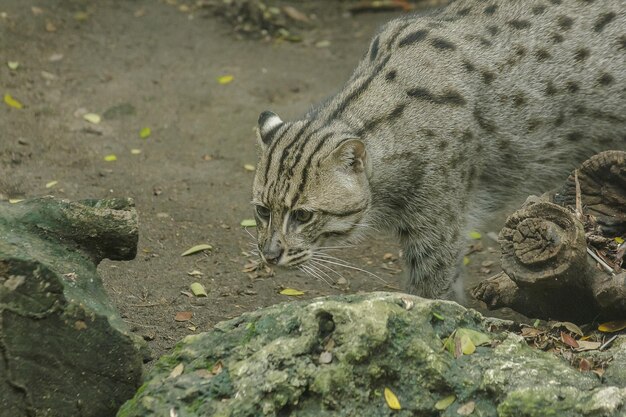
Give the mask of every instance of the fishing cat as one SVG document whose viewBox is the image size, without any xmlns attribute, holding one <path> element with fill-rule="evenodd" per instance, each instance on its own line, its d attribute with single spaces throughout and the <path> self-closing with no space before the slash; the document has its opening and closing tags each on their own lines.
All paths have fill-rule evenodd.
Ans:
<svg viewBox="0 0 626 417">
<path fill-rule="evenodd" d="M 368 225 L 391 230 L 399 236 L 409 271 L 407 291 L 427 298 L 449 297 L 469 224 L 515 197 L 544 191 L 554 180 L 564 178 L 576 164 L 603 149 L 626 149 L 626 8 L 623 0 L 459 0 L 436 14 L 399 18 L 382 27 L 346 85 L 334 96 L 311 110 L 299 120 L 286 122 L 270 111 L 263 112 L 258 119 L 259 159 L 253 189 L 259 248 L 266 263 L 292 267 L 302 265 L 321 254 L 319 249 L 352 239 Z"/>
</svg>

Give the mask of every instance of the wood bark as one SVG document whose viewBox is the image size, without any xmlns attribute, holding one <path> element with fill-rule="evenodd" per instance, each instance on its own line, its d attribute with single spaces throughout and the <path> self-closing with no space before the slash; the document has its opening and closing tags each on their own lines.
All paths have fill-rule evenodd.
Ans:
<svg viewBox="0 0 626 417">
<path fill-rule="evenodd" d="M 613 238 L 623 236 L 626 231 L 626 151 L 608 151 L 594 156 L 581 165 L 580 169 L 572 173 L 558 193 L 551 197 L 530 197 L 524 206 L 509 217 L 499 235 L 502 252 L 502 265 L 504 272 L 481 282 L 471 292 L 476 298 L 485 302 L 490 309 L 509 307 L 523 314 L 533 317 L 583 322 L 599 318 L 616 319 L 626 315 L 626 272 L 620 268 L 621 261 L 606 259 L 605 266 L 599 268 L 597 260 L 588 255 L 590 250 L 596 254 L 612 254 L 618 245 Z M 583 210 L 579 215 L 575 213 L 577 195 L 576 181 L 579 185 L 579 196 Z M 600 244 L 601 248 L 592 246 Z"/>
<path fill-rule="evenodd" d="M 137 215 L 132 200 L 120 199 L 73 202 L 48 197 L 29 200 L 16 204 L 0 203 L 0 416 L 97 416 L 114 415 L 121 404 L 133 395 L 140 382 L 145 344 L 141 339 L 130 333 L 106 295 L 96 269 L 97 265 L 103 258 L 118 259 L 131 259 L 135 256 L 138 233 Z"/>
</svg>

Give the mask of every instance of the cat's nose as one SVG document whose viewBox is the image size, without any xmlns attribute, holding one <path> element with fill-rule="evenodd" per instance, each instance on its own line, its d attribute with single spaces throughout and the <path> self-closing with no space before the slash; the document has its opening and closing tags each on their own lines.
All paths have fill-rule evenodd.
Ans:
<svg viewBox="0 0 626 417">
<path fill-rule="evenodd" d="M 282 248 L 278 246 L 274 246 L 263 251 L 263 255 L 266 261 L 270 264 L 274 264 L 274 265 L 278 264 L 279 261 L 283 253 L 283 248 Z"/>
</svg>

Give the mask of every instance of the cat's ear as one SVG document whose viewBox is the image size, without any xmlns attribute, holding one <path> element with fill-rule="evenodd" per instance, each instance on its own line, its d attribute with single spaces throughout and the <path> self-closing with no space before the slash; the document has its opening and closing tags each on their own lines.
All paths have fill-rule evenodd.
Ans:
<svg viewBox="0 0 626 417">
<path fill-rule="evenodd" d="M 367 156 L 365 145 L 360 139 L 350 139 L 343 142 L 332 152 L 331 156 L 336 163 L 349 172 L 360 173 L 364 172 L 369 175 Z"/>
<path fill-rule="evenodd" d="M 270 111 L 264 111 L 259 115 L 258 122 L 258 139 L 262 145 L 269 145 L 274 137 L 273 133 L 276 131 L 279 126 L 283 124 L 283 122 L 278 115 Z"/>
</svg>

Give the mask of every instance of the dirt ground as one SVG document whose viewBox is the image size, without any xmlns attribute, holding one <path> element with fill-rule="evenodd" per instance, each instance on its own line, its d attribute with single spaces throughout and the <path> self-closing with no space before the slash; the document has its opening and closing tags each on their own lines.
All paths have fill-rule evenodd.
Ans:
<svg viewBox="0 0 626 417">
<path fill-rule="evenodd" d="M 236 36 L 229 25 L 203 10 L 181 7 L 185 2 L 146 0 L 127 1 L 3 0 L 0 4 L 0 91 L 24 103 L 22 110 L 0 103 L 0 199 L 20 199 L 52 194 L 66 199 L 134 197 L 141 221 L 138 257 L 130 262 L 103 262 L 98 268 L 112 299 L 131 329 L 146 338 L 155 358 L 168 351 L 183 336 L 211 329 L 215 323 L 258 308 L 293 299 L 278 292 L 285 287 L 304 291 L 302 298 L 362 291 L 402 289 L 402 261 L 397 259 L 400 248 L 391 237 L 375 236 L 358 247 L 337 255 L 377 275 L 380 279 L 347 269 L 337 269 L 343 278 L 328 272 L 341 283 L 334 286 L 296 271 L 277 271 L 274 276 L 255 276 L 242 270 L 253 257 L 249 253 L 252 239 L 240 225 L 242 219 L 251 218 L 250 195 L 253 173 L 243 167 L 256 162 L 254 128 L 259 112 L 270 108 L 286 119 L 297 118 L 312 104 L 335 92 L 349 75 L 378 26 L 399 13 L 367 13 L 351 16 L 344 14 L 345 2 L 318 1 L 320 12 L 300 43 L 245 39 Z M 496 242 L 483 236 L 482 251 L 471 253 L 466 288 L 497 271 Z M 209 292 L 207 298 L 193 298 L 185 294 L 194 280 L 203 283 Z M 211 251 L 181 258 L 182 251 L 202 242 L 214 246 Z M 175 322 L 176 312 L 191 311 L 193 316 L 189 321 Z M 99 124 L 90 123 L 82 117 L 86 112 L 103 116 Z M 150 127 L 150 137 L 140 139 L 140 129 Z M 218 78 L 229 74 L 233 80 L 221 85 Z M 468 297 L 466 304 L 485 311 Z M 8 61 L 20 63 L 17 69 L 9 69 Z M 117 161 L 105 161 L 106 156 L 115 154 Z"/>
</svg>

